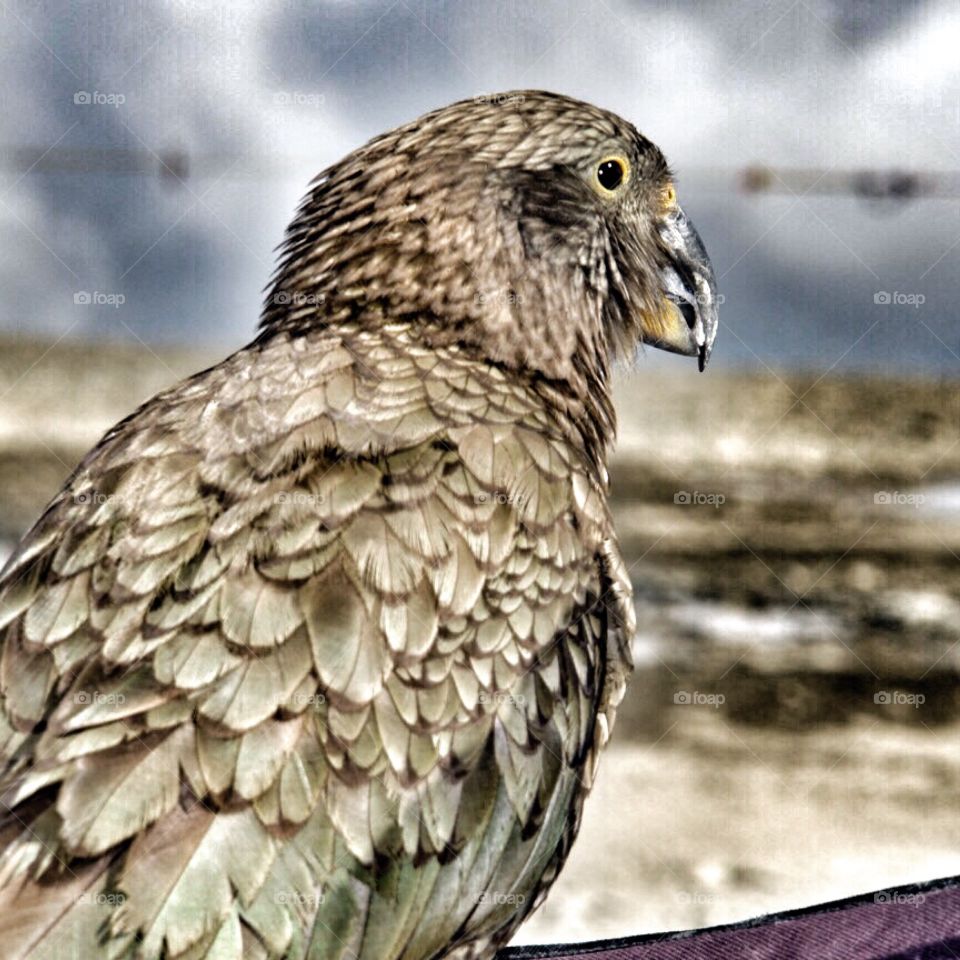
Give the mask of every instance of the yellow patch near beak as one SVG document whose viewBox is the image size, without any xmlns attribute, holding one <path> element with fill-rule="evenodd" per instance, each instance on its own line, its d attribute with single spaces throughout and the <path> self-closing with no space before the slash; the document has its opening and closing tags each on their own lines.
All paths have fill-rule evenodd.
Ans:
<svg viewBox="0 0 960 960">
<path fill-rule="evenodd" d="M 685 355 L 696 355 L 699 348 L 696 338 L 683 314 L 676 304 L 664 296 L 655 310 L 643 312 L 641 322 L 644 342 L 652 346 Z"/>
</svg>

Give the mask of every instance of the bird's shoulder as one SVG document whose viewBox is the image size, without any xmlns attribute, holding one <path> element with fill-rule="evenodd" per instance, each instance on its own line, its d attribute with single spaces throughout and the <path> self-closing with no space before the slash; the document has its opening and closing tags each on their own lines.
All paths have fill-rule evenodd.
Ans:
<svg viewBox="0 0 960 960">
<path fill-rule="evenodd" d="M 8 564 L 0 589 L 3 628 L 0 672 L 7 760 L 3 800 L 21 818 L 36 817 L 0 862 L 0 876 L 42 874 L 54 864 L 111 854 L 133 839 L 116 881 L 127 901 L 111 916 L 117 935 L 169 940 L 186 920 L 176 901 L 197 865 L 166 854 L 173 839 L 185 834 L 204 858 L 235 840 L 261 864 L 293 853 L 275 831 L 307 831 L 330 857 L 347 855 L 369 865 L 383 851 L 423 858 L 464 844 L 504 783 L 510 815 L 525 825 L 545 810 L 562 761 L 582 763 L 594 738 L 597 684 L 614 684 L 610 710 L 622 691 L 622 649 L 603 662 L 607 628 L 614 647 L 625 646 L 631 613 L 601 484 L 533 390 L 459 351 L 428 349 L 402 329 L 374 336 L 358 330 L 264 343 L 164 393 L 112 430 L 80 466 Z M 266 898 L 267 876 L 245 860 L 220 864 L 230 884 L 211 890 L 210 916 L 219 923 L 232 902 L 229 885 Z M 173 883 L 172 901 L 156 912 L 138 883 L 153 870 Z M 263 915 L 287 916 L 274 898 Z"/>
</svg>

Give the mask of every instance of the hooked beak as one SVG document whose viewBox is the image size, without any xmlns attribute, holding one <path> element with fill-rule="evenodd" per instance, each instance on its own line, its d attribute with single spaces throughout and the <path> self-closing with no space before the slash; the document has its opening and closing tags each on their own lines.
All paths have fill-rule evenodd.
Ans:
<svg viewBox="0 0 960 960">
<path fill-rule="evenodd" d="M 661 283 L 665 300 L 664 307 L 653 329 L 647 329 L 645 340 L 652 345 L 679 354 L 698 357 L 699 369 L 703 371 L 710 356 L 718 325 L 718 301 L 715 275 L 702 241 L 695 228 L 678 206 L 660 225 L 660 234 L 669 252 L 669 261 L 661 273 Z"/>
</svg>

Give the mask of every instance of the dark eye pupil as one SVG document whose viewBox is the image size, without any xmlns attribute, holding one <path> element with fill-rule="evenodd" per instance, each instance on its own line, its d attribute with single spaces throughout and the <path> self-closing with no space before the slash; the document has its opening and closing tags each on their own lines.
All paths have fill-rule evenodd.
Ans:
<svg viewBox="0 0 960 960">
<path fill-rule="evenodd" d="M 597 172 L 598 180 L 602 187 L 611 191 L 617 188 L 623 180 L 623 167 L 619 161 L 615 160 L 606 160 L 599 165 Z"/>
</svg>

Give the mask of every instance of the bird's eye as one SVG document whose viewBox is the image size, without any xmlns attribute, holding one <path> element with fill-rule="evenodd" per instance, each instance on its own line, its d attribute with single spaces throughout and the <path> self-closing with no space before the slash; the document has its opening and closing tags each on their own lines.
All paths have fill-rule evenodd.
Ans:
<svg viewBox="0 0 960 960">
<path fill-rule="evenodd" d="M 605 192 L 614 192 L 623 182 L 627 174 L 626 162 L 620 157 L 609 157 L 601 161 L 596 170 L 596 178 L 599 185 Z"/>
<path fill-rule="evenodd" d="M 677 195 L 674 185 L 671 183 L 665 187 L 663 194 L 665 208 L 671 209 L 677 204 Z"/>
</svg>

